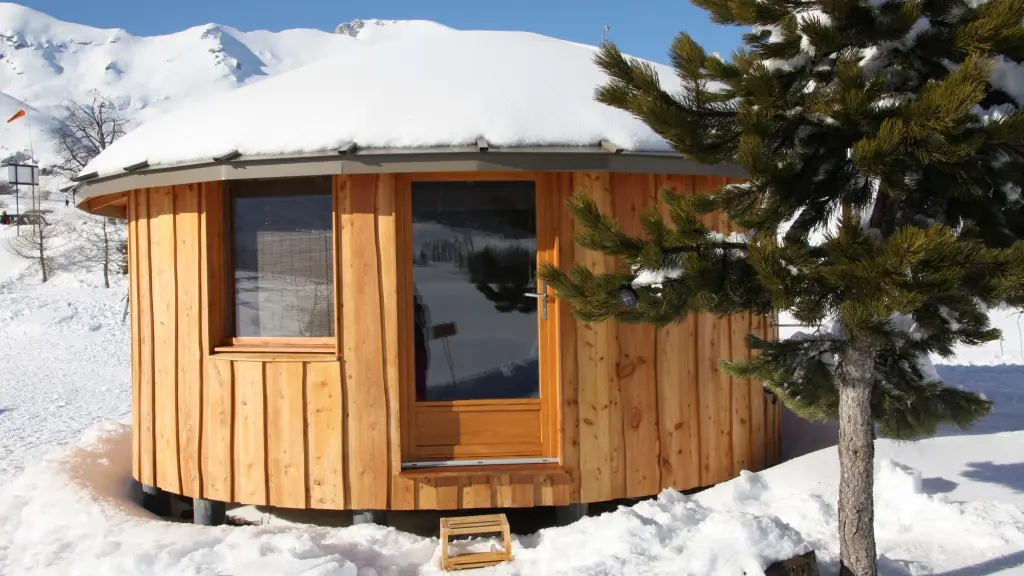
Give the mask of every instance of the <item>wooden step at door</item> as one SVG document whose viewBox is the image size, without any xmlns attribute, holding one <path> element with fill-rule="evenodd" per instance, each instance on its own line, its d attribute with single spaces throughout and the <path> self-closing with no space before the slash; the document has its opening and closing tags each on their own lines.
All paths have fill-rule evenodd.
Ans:
<svg viewBox="0 0 1024 576">
<path fill-rule="evenodd" d="M 510 533 L 509 525 L 505 514 L 467 516 L 448 518 L 442 518 L 440 522 L 440 535 L 442 550 L 441 563 L 443 570 L 461 570 L 491 566 L 512 561 Z M 449 556 L 449 538 L 454 536 L 492 534 L 500 533 L 503 539 L 504 551 L 499 551 L 471 553 L 454 556 Z"/>
</svg>

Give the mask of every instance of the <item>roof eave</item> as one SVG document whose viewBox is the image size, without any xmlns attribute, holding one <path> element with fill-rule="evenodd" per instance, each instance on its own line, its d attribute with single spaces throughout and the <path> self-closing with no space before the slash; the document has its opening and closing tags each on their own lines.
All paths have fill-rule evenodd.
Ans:
<svg viewBox="0 0 1024 576">
<path fill-rule="evenodd" d="M 338 152 L 271 156 L 235 156 L 228 160 L 221 159 L 168 166 L 157 165 L 140 168 L 100 177 L 91 174 L 79 181 L 81 192 L 78 196 L 79 202 L 95 197 L 134 189 L 211 181 L 346 174 L 430 172 L 506 171 L 596 171 L 669 174 L 700 174 L 742 178 L 746 173 L 736 164 L 702 164 L 670 151 L 629 151 L 605 142 L 593 147 L 573 146 L 539 146 L 504 148 L 489 147 L 483 152 L 479 146 L 420 148 L 359 148 L 340 155 Z"/>
</svg>

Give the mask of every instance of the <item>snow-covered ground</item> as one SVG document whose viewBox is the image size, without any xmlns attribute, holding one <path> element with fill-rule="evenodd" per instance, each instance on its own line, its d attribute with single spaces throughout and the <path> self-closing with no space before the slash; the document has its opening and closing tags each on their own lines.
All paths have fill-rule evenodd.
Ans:
<svg viewBox="0 0 1024 576">
<path fill-rule="evenodd" d="M 98 272 L 57 270 L 48 284 L 41 284 L 38 270 L 8 253 L 7 244 L 17 231 L 15 226 L 0 226 L 0 488 L 27 464 L 37 460 L 53 447 L 77 440 L 83 429 L 101 420 L 130 414 L 130 354 L 127 326 L 122 320 L 127 284 L 123 277 L 116 277 L 110 289 L 102 288 L 102 277 Z M 55 210 L 53 215 L 69 222 L 77 220 L 82 213 L 73 208 L 65 209 L 62 202 L 52 201 L 42 207 Z M 8 196 L 0 196 L 5 202 L 13 199 Z"/>
<path fill-rule="evenodd" d="M 134 504 L 129 497 L 130 431 L 125 423 L 105 422 L 89 430 L 76 446 L 54 452 L 7 485 L 0 495 L 0 573 L 41 575 L 152 574 L 245 574 L 249 576 L 285 574 L 359 576 L 439 573 L 439 541 L 376 526 L 336 528 L 274 524 L 259 526 L 206 528 L 156 519 Z M 815 549 L 825 574 L 835 573 L 837 560 L 836 525 L 837 458 L 834 450 L 825 450 L 787 463 L 760 474 L 748 474 L 689 498 L 670 490 L 651 500 L 573 524 L 513 538 L 514 562 L 475 573 L 510 575 L 757 575 L 773 561 Z M 882 574 L 912 574 L 981 575 L 1022 573 L 1024 560 L 1024 431 L 980 436 L 945 438 L 902 444 L 879 440 L 876 479 L 877 532 Z M 496 544 L 487 539 L 472 543 L 479 549 Z"/>
<path fill-rule="evenodd" d="M 352 576 L 438 574 L 438 541 L 376 526 L 334 528 L 271 524 L 263 526 L 206 528 L 158 520 L 135 505 L 129 496 L 130 432 L 124 422 L 130 407 L 128 326 L 122 320 L 126 287 L 123 277 L 104 290 L 100 273 L 59 267 L 48 284 L 39 283 L 37 272 L 0 249 L 0 574 L 306 574 Z M 995 412 L 968 432 L 948 431 L 945 437 L 914 443 L 878 442 L 877 525 L 882 574 L 934 574 L 955 575 L 1024 574 L 1024 396 L 1024 351 L 1015 313 L 995 311 L 992 318 L 1004 331 L 1004 340 L 938 363 L 941 376 L 982 392 L 995 401 Z M 670 491 L 653 500 L 571 525 L 515 538 L 515 562 L 480 573 L 604 575 L 633 574 L 757 574 L 772 561 L 814 548 L 828 575 L 835 572 L 837 558 L 835 493 L 838 475 L 835 448 L 826 448 L 759 474 L 749 474 L 689 498 Z M 806 453 L 829 443 L 828 427 L 811 428 L 787 418 L 785 446 L 788 454 Z M 49 203 L 56 216 L 73 221 L 81 214 L 57 201 Z M 13 235 L 14 227 L 0 227 L 0 245 Z M 434 315 L 446 315 L 440 300 Z M 510 351 L 508 361 L 523 357 Z"/>
<path fill-rule="evenodd" d="M 977 347 L 959 348 L 954 358 L 932 357 L 936 370 L 943 381 L 962 385 L 966 388 L 981 392 L 994 403 L 992 411 L 968 430 L 948 428 L 940 430 L 939 436 L 992 434 L 999 432 L 1024 430 L 1024 329 L 1021 312 L 999 309 L 990 311 L 991 324 L 1002 331 L 1002 339 Z M 835 444 L 838 435 L 835 423 L 809 423 L 784 410 L 782 457 L 786 459 L 798 457 Z M 798 331 L 811 331 L 811 327 L 793 325 L 793 319 L 785 314 L 780 314 L 780 336 L 787 337 Z"/>
</svg>

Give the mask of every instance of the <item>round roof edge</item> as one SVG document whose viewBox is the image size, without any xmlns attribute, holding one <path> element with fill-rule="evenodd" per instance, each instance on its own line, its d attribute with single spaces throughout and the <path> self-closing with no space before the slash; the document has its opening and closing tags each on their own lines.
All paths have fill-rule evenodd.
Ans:
<svg viewBox="0 0 1024 576">
<path fill-rule="evenodd" d="M 80 179 L 76 205 L 82 206 L 89 199 L 136 189 L 213 181 L 348 174 L 435 172 L 520 171 L 604 171 L 616 173 L 635 173 L 685 175 L 711 175 L 738 178 L 746 177 L 744 170 L 738 164 L 703 164 L 671 152 L 645 152 L 617 151 L 607 146 L 588 148 L 566 146 L 507 149 L 467 148 L 359 150 L 344 149 L 332 154 L 248 157 L 227 155 L 222 159 L 171 166 L 130 166 L 118 174 Z"/>
</svg>

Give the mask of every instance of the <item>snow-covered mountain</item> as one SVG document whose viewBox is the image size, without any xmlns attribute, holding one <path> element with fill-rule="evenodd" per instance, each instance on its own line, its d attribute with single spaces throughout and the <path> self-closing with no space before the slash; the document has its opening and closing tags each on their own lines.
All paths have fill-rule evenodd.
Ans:
<svg viewBox="0 0 1024 576">
<path fill-rule="evenodd" d="M 451 30 L 443 25 L 426 21 L 357 20 L 338 26 L 336 32 L 312 29 L 296 29 L 277 32 L 259 31 L 245 32 L 218 24 L 208 24 L 161 36 L 136 36 L 122 29 L 99 29 L 58 20 L 42 12 L 13 3 L 0 3 L 0 122 L 6 121 L 20 106 L 28 111 L 36 155 L 44 165 L 54 162 L 55 155 L 45 129 L 53 123 L 61 105 L 67 99 L 90 101 L 89 91 L 96 90 L 126 106 L 139 125 L 187 101 L 202 99 L 335 54 L 348 42 L 377 42 L 397 37 L 419 36 Z M 0 160 L 15 152 L 29 149 L 29 123 L 23 119 L 11 124 L 0 123 Z"/>
</svg>

